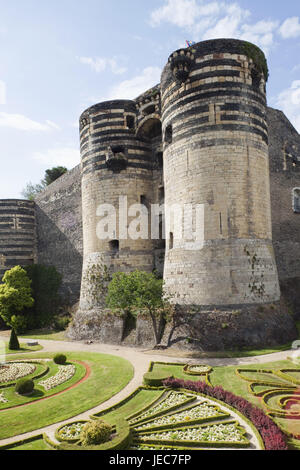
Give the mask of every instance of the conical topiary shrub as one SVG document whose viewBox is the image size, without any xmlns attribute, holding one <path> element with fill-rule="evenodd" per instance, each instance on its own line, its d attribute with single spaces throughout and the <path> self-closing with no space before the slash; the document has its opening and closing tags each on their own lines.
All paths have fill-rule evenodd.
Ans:
<svg viewBox="0 0 300 470">
<path fill-rule="evenodd" d="M 19 342 L 15 331 L 14 328 L 12 328 L 9 343 L 9 350 L 19 350 L 20 348 Z"/>
</svg>

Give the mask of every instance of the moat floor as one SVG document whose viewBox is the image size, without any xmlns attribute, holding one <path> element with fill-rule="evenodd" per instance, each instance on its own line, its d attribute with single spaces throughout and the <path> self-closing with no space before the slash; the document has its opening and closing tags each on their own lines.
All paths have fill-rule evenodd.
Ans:
<svg viewBox="0 0 300 470">
<path fill-rule="evenodd" d="M 54 433 L 58 426 L 76 420 L 88 419 L 90 415 L 97 413 L 116 404 L 136 390 L 143 383 L 143 376 L 148 370 L 150 361 L 190 364 L 199 363 L 199 359 L 184 358 L 181 350 L 180 357 L 168 356 L 165 354 L 160 354 L 156 351 L 150 352 L 149 349 L 137 348 L 132 348 L 115 345 L 111 345 L 95 343 L 88 345 L 83 342 L 75 342 L 44 340 L 38 340 L 39 344 L 43 346 L 43 352 L 93 352 L 119 356 L 131 362 L 134 368 L 134 377 L 126 387 L 110 399 L 100 405 L 70 419 L 40 429 L 7 439 L 0 440 L 0 445 L 6 445 L 21 439 L 25 439 L 45 432 L 55 442 Z M 204 359 L 206 365 L 217 366 L 225 366 L 255 364 L 284 360 L 296 352 L 292 350 L 260 356 L 243 358 L 221 358 L 215 359 L 209 358 Z M 1 331 L 0 339 L 7 339 L 6 335 L 1 337 Z"/>
</svg>

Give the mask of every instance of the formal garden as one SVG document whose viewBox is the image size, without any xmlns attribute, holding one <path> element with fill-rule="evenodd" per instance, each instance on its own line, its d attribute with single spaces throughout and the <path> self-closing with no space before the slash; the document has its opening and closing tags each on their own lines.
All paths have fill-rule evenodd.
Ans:
<svg viewBox="0 0 300 470">
<path fill-rule="evenodd" d="M 58 354 L 36 353 L 30 355 L 30 359 L 16 359 L 7 361 L 0 369 L 0 415 L 1 419 L 0 440 L 27 432 L 37 430 L 30 438 L 23 440 L 18 439 L 2 448 L 12 450 L 191 450 L 211 449 L 282 450 L 299 449 L 300 429 L 300 365 L 288 360 L 254 366 L 240 367 L 212 367 L 205 364 L 192 364 L 157 362 L 150 362 L 149 369 L 144 375 L 143 384 L 127 397 L 108 409 L 90 415 L 85 419 L 75 419 L 84 411 L 91 410 L 123 389 L 133 377 L 133 368 L 129 362 L 119 357 L 93 353 L 78 353 Z M 58 422 L 54 435 L 38 430 Z M 58 423 L 68 420 L 64 425 Z"/>
<path fill-rule="evenodd" d="M 6 272 L 0 287 L 0 315 L 10 329 L 10 340 L 1 342 L 0 358 L 0 449 L 7 450 L 198 450 L 238 449 L 253 450 L 300 450 L 300 363 L 297 357 L 263 363 L 241 366 L 239 361 L 232 359 L 232 365 L 210 366 L 204 358 L 169 362 L 167 358 L 163 361 L 151 361 L 151 357 L 139 352 L 144 369 L 136 389 L 132 387 L 109 407 L 105 407 L 106 402 L 124 390 L 136 376 L 136 363 L 122 357 L 122 347 L 114 350 L 112 355 L 84 349 L 79 343 L 76 351 L 67 351 L 67 346 L 60 352 L 58 341 L 56 351 L 48 351 L 45 339 L 67 340 L 52 329 L 38 329 L 55 310 L 56 301 L 54 296 L 52 306 L 44 317 L 38 319 L 38 312 L 48 295 L 36 278 L 52 280 L 53 292 L 58 289 L 59 279 L 55 271 L 33 266 L 30 276 L 20 266 Z M 169 315 L 168 303 L 163 298 L 163 283 L 153 274 L 135 272 L 130 274 L 116 273 L 108 287 L 107 306 L 134 315 L 147 311 L 152 324 L 154 344 L 159 344 L 159 321 Z M 37 328 L 36 335 L 26 329 L 31 325 Z M 244 356 L 243 352 L 236 351 L 231 357 Z M 249 357 L 257 352 L 248 350 Z M 288 350 L 289 345 L 276 350 Z M 257 351 L 261 354 L 274 351 Z"/>
</svg>

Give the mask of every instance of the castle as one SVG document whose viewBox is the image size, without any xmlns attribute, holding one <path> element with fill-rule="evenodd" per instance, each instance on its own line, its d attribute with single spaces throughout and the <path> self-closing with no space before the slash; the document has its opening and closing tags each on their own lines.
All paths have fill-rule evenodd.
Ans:
<svg viewBox="0 0 300 470">
<path fill-rule="evenodd" d="M 79 300 L 79 307 L 69 332 L 70 337 L 78 339 L 97 339 L 109 342 L 123 341 L 126 319 L 104 313 L 104 294 L 99 278 L 105 266 L 110 272 L 135 270 L 156 271 L 164 277 L 166 291 L 177 306 L 177 322 L 169 336 L 177 344 L 184 342 L 208 349 L 220 349 L 232 346 L 264 346 L 296 339 L 295 327 L 286 305 L 296 314 L 300 315 L 300 136 L 282 112 L 268 107 L 266 101 L 267 64 L 263 52 L 252 44 L 232 39 L 217 39 L 198 43 L 172 53 L 163 71 L 160 84 L 133 100 L 117 100 L 96 104 L 85 111 L 80 118 L 81 164 L 57 180 L 35 198 L 35 202 L 12 200 L 0 200 L 0 268 L 2 272 L 17 264 L 39 263 L 55 265 L 63 276 L 62 293 L 66 303 L 72 304 Z M 193 245 L 193 227 L 189 226 L 189 239 L 175 237 L 176 218 L 159 216 L 159 237 L 131 238 L 122 234 L 120 206 L 126 195 L 126 207 L 142 204 L 147 208 L 154 204 L 167 207 L 178 204 L 189 205 L 193 214 L 200 207 L 201 245 Z M 105 239 L 96 235 L 101 213 L 98 208 L 109 204 L 116 208 L 117 222 L 114 233 Z M 149 323 L 141 316 L 136 326 L 134 342 L 141 345 L 150 342 Z"/>
</svg>

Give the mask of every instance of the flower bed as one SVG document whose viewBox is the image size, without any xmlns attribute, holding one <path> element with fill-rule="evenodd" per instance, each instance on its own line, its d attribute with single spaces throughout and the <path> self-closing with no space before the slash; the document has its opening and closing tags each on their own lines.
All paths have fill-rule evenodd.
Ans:
<svg viewBox="0 0 300 470">
<path fill-rule="evenodd" d="M 4 396 L 3 392 L 0 392 L 0 403 L 8 403 L 8 401 Z"/>
<path fill-rule="evenodd" d="M 159 427 L 159 428 L 168 427 L 172 425 L 185 424 L 193 424 L 196 422 L 203 420 L 208 420 L 212 418 L 222 418 L 229 415 L 225 413 L 217 407 L 209 404 L 206 402 L 204 402 L 195 406 L 186 408 L 185 410 L 174 413 L 170 415 L 164 416 L 150 421 L 144 424 L 135 427 L 135 430 L 140 431 L 148 428 L 152 428 Z"/>
<path fill-rule="evenodd" d="M 234 447 L 240 445 L 244 447 L 249 446 L 249 441 L 245 438 L 246 431 L 240 427 L 238 422 L 229 422 L 222 424 L 214 424 L 187 428 L 180 430 L 173 430 L 162 432 L 158 432 L 143 434 L 139 434 L 137 440 L 144 442 L 149 441 L 154 444 L 175 442 L 181 444 L 188 442 L 196 444 L 199 447 L 208 443 L 215 445 L 219 447 L 223 446 L 225 447 L 230 446 Z"/>
<path fill-rule="evenodd" d="M 198 382 L 186 381 L 179 379 L 169 379 L 164 382 L 165 387 L 170 387 L 174 389 L 185 389 L 206 395 L 221 401 L 234 408 L 252 422 L 255 427 L 259 432 L 264 442 L 266 450 L 288 450 L 285 435 L 272 420 L 270 417 L 266 416 L 262 410 L 256 407 L 243 398 L 237 396 L 232 393 L 225 390 L 221 387 L 212 387 L 203 382 Z"/>
<path fill-rule="evenodd" d="M 5 366 L 0 366 L 0 385 L 12 382 L 31 374 L 35 371 L 36 368 L 34 364 L 22 362 L 13 362 L 3 365 Z"/>
<path fill-rule="evenodd" d="M 80 435 L 83 428 L 87 421 L 80 421 L 76 422 L 70 423 L 61 427 L 56 431 L 55 436 L 57 440 L 61 441 L 72 442 L 76 442 L 80 439 Z"/>
<path fill-rule="evenodd" d="M 75 365 L 71 364 L 72 365 L 60 366 L 59 365 L 59 369 L 58 373 L 53 376 L 49 378 L 39 382 L 38 385 L 40 385 L 47 391 L 48 391 L 64 383 L 73 377 L 76 371 L 76 369 Z"/>
<path fill-rule="evenodd" d="M 187 404 L 195 400 L 195 398 L 183 393 L 177 392 L 172 392 L 165 396 L 167 397 L 143 413 L 132 419 L 130 421 L 131 424 L 146 420 L 148 418 L 152 417 L 157 416 L 166 412 L 167 410 L 170 411 L 176 408 L 180 405 Z"/>
<path fill-rule="evenodd" d="M 204 365 L 186 365 L 184 368 L 184 372 L 189 375 L 206 375 L 212 372 L 212 368 L 210 366 Z"/>
</svg>

